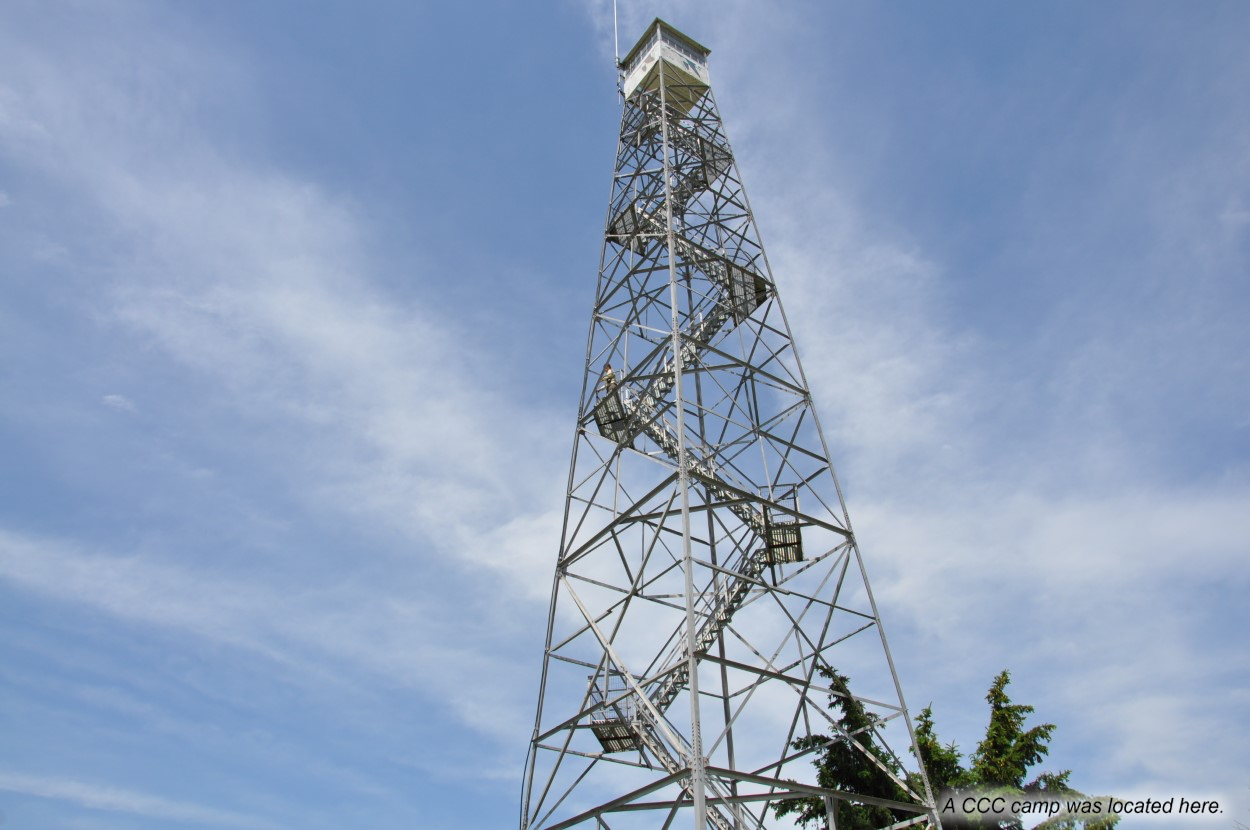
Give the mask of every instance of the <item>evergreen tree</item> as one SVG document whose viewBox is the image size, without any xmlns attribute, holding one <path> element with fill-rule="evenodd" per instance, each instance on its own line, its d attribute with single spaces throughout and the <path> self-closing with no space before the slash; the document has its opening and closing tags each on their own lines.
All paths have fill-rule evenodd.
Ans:
<svg viewBox="0 0 1250 830">
<path fill-rule="evenodd" d="M 909 800 L 894 778 L 903 774 L 899 763 L 872 740 L 878 718 L 864 709 L 863 705 L 850 694 L 846 677 L 827 667 L 819 671 L 830 683 L 829 705 L 837 727 L 835 735 L 811 735 L 794 740 L 793 749 L 814 751 L 818 785 L 824 788 L 848 791 L 900 801 Z M 840 799 L 835 802 L 836 827 L 840 830 L 868 830 L 888 826 L 910 815 L 879 806 L 853 804 Z M 786 800 L 775 807 L 777 817 L 794 814 L 803 827 L 814 825 L 825 830 L 827 818 L 824 802 L 816 798 Z M 866 758 L 865 754 L 871 755 L 877 763 Z"/>
<path fill-rule="evenodd" d="M 954 790 L 961 786 L 975 788 L 979 793 L 1001 796 L 1009 803 L 1025 800 L 1029 797 L 1046 797 L 1062 802 L 1084 801 L 1087 797 L 1069 785 L 1070 771 L 1042 772 L 1026 783 L 1030 768 L 1039 763 L 1049 750 L 1048 744 L 1057 726 L 1045 723 L 1025 729 L 1026 719 L 1035 711 L 1031 705 L 1013 703 L 1005 690 L 1010 681 L 1010 672 L 1004 669 L 995 678 L 986 696 L 990 714 L 985 735 L 970 758 L 970 766 L 957 780 Z M 1062 812 L 1037 825 L 1048 830 L 1102 830 L 1116 826 L 1118 816 L 1073 814 Z M 963 826 L 999 828 L 1003 830 L 1022 830 L 1023 824 L 1018 813 L 965 822 Z M 948 748 L 959 753 L 953 744 Z M 942 792 L 935 783 L 935 792 Z"/>
<path fill-rule="evenodd" d="M 917 747 L 921 762 L 928 775 L 930 785 L 934 793 L 966 787 L 970 784 L 969 773 L 962 765 L 962 756 L 954 742 L 943 746 L 937 738 L 932 718 L 932 707 L 928 706 L 920 712 L 916 723 L 915 734 Z M 917 782 L 916 786 L 923 791 L 923 785 Z"/>
<path fill-rule="evenodd" d="M 1005 690 L 1010 681 L 1010 673 L 1004 669 L 994 680 L 985 698 L 990 705 L 990 717 L 985 736 L 971 757 L 970 776 L 980 786 L 1030 790 L 1040 789 L 1046 781 L 1066 782 L 1067 771 L 1056 776 L 1045 773 L 1027 785 L 1023 782 L 1030 767 L 1038 763 L 1048 752 L 1047 744 L 1056 728 L 1054 724 L 1046 723 L 1024 730 L 1025 719 L 1035 710 L 1032 706 L 1012 703 Z"/>
<path fill-rule="evenodd" d="M 1057 726 L 1046 723 L 1025 728 L 1034 707 L 1012 702 L 1006 691 L 1011 675 L 1006 669 L 996 676 L 986 696 L 991 711 L 985 734 L 965 767 L 963 755 L 954 743 L 943 745 L 936 734 L 931 706 L 920 712 L 915 725 L 916 749 L 938 803 L 939 814 L 945 827 L 1018 830 L 1024 826 L 1019 815 L 953 816 L 940 808 L 951 800 L 958 806 L 968 794 L 1002 796 L 1008 804 L 1038 796 L 1067 801 L 1083 801 L 1087 798 L 1069 785 L 1070 771 L 1040 772 L 1029 781 L 1030 770 L 1048 754 L 1048 744 Z M 903 801 L 903 790 L 882 766 L 898 777 L 904 774 L 896 760 L 872 743 L 876 719 L 848 693 L 847 678 L 830 669 L 820 671 L 830 682 L 830 711 L 836 714 L 837 736 L 809 735 L 792 743 L 797 750 L 814 750 L 818 786 Z M 837 801 L 836 824 L 838 830 L 865 830 L 884 827 L 909 816 L 885 808 Z M 1117 825 L 1118 815 L 1061 812 L 1036 825 L 1037 830 L 1109 830 Z M 809 798 L 786 801 L 776 807 L 777 816 L 794 815 L 802 826 L 828 830 L 824 805 L 819 799 Z M 924 791 L 918 776 L 909 776 L 908 784 L 917 792 Z M 868 752 L 879 764 L 864 758 Z"/>
</svg>

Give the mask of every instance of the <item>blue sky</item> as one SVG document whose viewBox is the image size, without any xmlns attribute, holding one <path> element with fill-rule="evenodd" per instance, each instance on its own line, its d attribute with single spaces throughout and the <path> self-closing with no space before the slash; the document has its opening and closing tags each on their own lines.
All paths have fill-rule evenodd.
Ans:
<svg viewBox="0 0 1250 830">
<path fill-rule="evenodd" d="M 0 807 L 10 826 L 49 828 L 488 828 L 514 824 L 617 127 L 610 6 L 602 2 L 436 4 L 9 2 L 0 7 Z M 1090 792 L 1220 796 L 1230 813 L 1201 827 L 1250 820 L 1250 677 L 1245 632 L 1250 629 L 1250 366 L 1250 7 L 1240 3 L 713 3 L 622 2 L 624 48 L 657 13 L 711 48 L 712 80 L 838 466 L 910 704 L 933 704 L 940 733 L 970 752 L 984 722 L 983 692 L 998 669 L 1011 668 L 1015 695 L 1059 726 L 1048 762 Z"/>
</svg>

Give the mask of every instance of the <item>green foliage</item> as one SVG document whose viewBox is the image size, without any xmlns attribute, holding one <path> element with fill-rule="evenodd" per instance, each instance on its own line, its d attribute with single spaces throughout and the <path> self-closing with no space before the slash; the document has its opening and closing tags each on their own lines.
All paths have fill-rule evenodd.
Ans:
<svg viewBox="0 0 1250 830">
<path fill-rule="evenodd" d="M 932 709 L 929 705 L 919 713 L 915 731 L 916 741 L 921 761 L 927 773 L 933 793 L 964 787 L 970 784 L 969 772 L 962 767 L 962 756 L 954 742 L 943 746 L 937 738 L 932 719 Z M 919 791 L 923 791 L 923 786 L 918 786 Z"/>
<path fill-rule="evenodd" d="M 1005 690 L 1010 681 L 1010 673 L 1004 669 L 995 679 L 986 697 L 990 707 L 990 718 L 985 736 L 971 757 L 971 779 L 982 786 L 1035 790 L 1041 786 L 1040 777 L 1027 785 L 1023 782 L 1030 767 L 1038 763 L 1048 752 L 1047 744 L 1055 728 L 1054 724 L 1043 724 L 1024 730 L 1025 719 L 1035 710 L 1032 706 L 1012 703 Z M 1047 774 L 1054 783 L 1066 782 L 1067 771 L 1055 775 Z"/>
<path fill-rule="evenodd" d="M 949 797 L 957 802 L 970 793 L 1000 795 L 1010 802 L 1031 795 L 1073 800 L 1086 798 L 1069 784 L 1070 771 L 1041 772 L 1028 781 L 1030 770 L 1048 754 L 1048 744 L 1057 726 L 1047 723 L 1029 727 L 1025 724 L 1035 707 L 1012 702 L 1006 691 L 1011 675 L 1004 669 L 994 680 L 986 696 L 991 711 L 985 734 L 965 767 L 963 755 L 954 743 L 942 744 L 936 733 L 931 706 L 919 712 L 915 728 L 916 750 L 940 806 Z M 794 749 L 814 751 L 818 786 L 897 800 L 910 800 L 883 767 L 897 776 L 905 775 L 898 763 L 871 742 L 876 718 L 848 693 L 847 678 L 830 669 L 821 672 L 830 682 L 830 710 L 838 727 L 836 736 L 812 735 L 794 741 Z M 888 809 L 838 800 L 836 822 L 838 830 L 868 830 L 884 827 L 909 816 Z M 1064 814 L 1055 815 L 1036 826 L 1040 830 L 1110 830 L 1119 822 L 1116 815 Z M 787 800 L 774 808 L 778 816 L 794 815 L 801 825 L 827 830 L 824 804 L 817 798 Z M 948 814 L 943 817 L 943 826 L 1018 830 L 1024 826 L 1018 816 L 971 818 L 957 825 Z M 918 774 L 907 774 L 908 783 L 917 793 L 925 790 Z"/>
<path fill-rule="evenodd" d="M 901 776 L 902 772 L 897 762 L 873 742 L 873 730 L 879 720 L 850 694 L 846 677 L 830 669 L 822 668 L 821 673 L 830 683 L 829 707 L 838 727 L 833 735 L 811 735 L 795 740 L 792 745 L 795 750 L 814 752 L 818 785 L 824 788 L 848 791 L 901 801 L 910 800 L 891 775 Z M 837 830 L 869 830 L 890 825 L 909 816 L 883 807 L 849 803 L 838 799 L 835 806 Z M 825 828 L 826 809 L 820 798 L 786 800 L 775 807 L 776 816 L 794 815 L 801 825 Z"/>
</svg>

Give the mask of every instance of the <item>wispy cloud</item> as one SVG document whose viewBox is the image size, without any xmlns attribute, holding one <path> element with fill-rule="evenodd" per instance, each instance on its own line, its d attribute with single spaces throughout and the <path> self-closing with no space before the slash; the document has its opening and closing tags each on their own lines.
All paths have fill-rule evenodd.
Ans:
<svg viewBox="0 0 1250 830">
<path fill-rule="evenodd" d="M 104 395 L 101 401 L 107 407 L 121 411 L 135 413 L 137 409 L 132 401 L 123 395 L 117 394 Z"/>
<path fill-rule="evenodd" d="M 185 551 L 153 547 L 141 554 L 6 531 L 0 538 L 5 579 L 24 588 L 142 623 L 176 629 L 308 667 L 323 659 L 353 665 L 421 690 L 485 733 L 513 732 L 522 716 L 509 688 L 474 682 L 514 659 L 501 653 L 495 625 L 512 604 L 544 595 L 549 575 L 534 563 L 548 560 L 558 529 L 559 463 L 536 475 L 532 459 L 551 447 L 546 413 L 516 403 L 508 384 L 472 346 L 471 332 L 414 299 L 381 289 L 381 262 L 351 200 L 265 164 L 226 156 L 179 108 L 183 92 L 161 72 L 197 72 L 221 58 L 172 59 L 175 46 L 158 37 L 133 63 L 91 53 L 54 65 L 18 50 L 0 128 L 26 163 L 55 178 L 116 233 L 74 256 L 101 279 L 89 296 L 99 320 L 134 350 L 187 371 L 187 409 L 212 407 L 218 433 L 256 442 L 249 425 L 260 424 L 268 436 L 251 457 L 284 485 L 301 510 L 336 513 L 375 536 L 399 533 L 403 543 L 381 545 L 384 558 L 403 546 L 410 577 L 396 581 L 365 567 L 356 579 L 329 586 L 310 580 L 223 577 Z M 130 397 L 109 393 L 101 402 L 112 409 L 136 412 Z M 479 590 L 483 582 L 520 588 L 492 596 Z M 410 279 L 429 283 L 441 275 L 417 272 Z M 223 514 L 223 524 L 247 518 Z M 93 81 L 80 83 L 89 64 Z"/>
<path fill-rule="evenodd" d="M 65 801 L 87 809 L 124 813 L 153 819 L 183 823 L 264 830 L 278 826 L 264 819 L 218 808 L 177 801 L 154 795 L 73 779 L 35 776 L 0 771 L 0 790 L 48 799 Z"/>
<path fill-rule="evenodd" d="M 181 632 L 260 654 L 308 674 L 311 683 L 331 667 L 347 667 L 351 674 L 367 673 L 421 692 L 446 704 L 463 722 L 491 735 L 511 735 L 524 709 L 501 687 L 475 682 L 511 660 L 490 643 L 488 623 L 476 625 L 465 619 L 456 600 L 420 592 L 411 594 L 388 591 L 376 584 L 342 583 L 333 587 L 296 583 L 288 576 L 281 587 L 251 578 L 231 579 L 191 566 L 146 558 L 82 551 L 62 542 L 19 536 L 0 530 L 0 579 L 32 592 L 103 611 L 119 618 Z"/>
<path fill-rule="evenodd" d="M 92 135 L 90 152 L 79 152 L 89 130 L 81 130 L 45 131 L 44 160 L 106 211 L 107 220 L 126 228 L 125 243 L 111 250 L 108 270 L 116 275 L 99 295 L 105 317 L 198 374 L 225 396 L 216 399 L 247 418 L 288 419 L 323 441 L 319 458 L 307 458 L 320 484 L 303 487 L 307 496 L 354 511 L 365 511 L 414 533 L 444 536 L 449 517 L 476 529 L 492 517 L 527 509 L 530 489 L 513 486 L 535 451 L 546 452 L 553 445 L 546 412 L 520 409 L 508 396 L 511 380 L 492 371 L 486 356 L 472 352 L 472 334 L 431 308 L 381 291 L 363 227 L 350 204 L 297 179 L 219 159 L 211 146 L 180 143 L 175 175 L 170 174 L 171 159 L 152 158 L 129 164 L 122 151 L 103 159 L 109 136 Z M 58 103 L 57 112 L 91 108 L 73 100 Z M 125 409 L 126 398 L 110 394 L 104 403 Z M 414 283 L 433 281 L 438 275 L 413 273 Z M 45 97 L 55 97 L 55 80 L 46 85 Z M 41 124 L 38 110 L 22 120 Z M 82 165 L 64 165 L 65 158 L 86 160 Z"/>
<path fill-rule="evenodd" d="M 1243 229 L 1250 224 L 1250 210 L 1239 203 L 1231 203 L 1219 215 L 1220 222 L 1227 228 L 1234 231 Z"/>
</svg>

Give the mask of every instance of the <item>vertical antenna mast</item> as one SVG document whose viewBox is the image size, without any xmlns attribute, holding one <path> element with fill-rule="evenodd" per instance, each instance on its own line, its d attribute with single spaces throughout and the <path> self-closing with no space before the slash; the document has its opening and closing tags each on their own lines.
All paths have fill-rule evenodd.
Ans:
<svg viewBox="0 0 1250 830">
<path fill-rule="evenodd" d="M 612 6 L 613 12 L 614 52 L 614 67 L 616 72 L 618 92 L 623 95 L 623 71 L 621 65 L 619 46 L 619 38 L 617 8 L 617 0 L 613 0 Z"/>
<path fill-rule="evenodd" d="M 623 114 L 587 350 L 560 547 L 555 567 L 537 712 L 523 783 L 521 830 L 672 828 L 759 830 L 815 820 L 830 827 L 940 827 L 926 775 L 917 767 L 915 737 L 863 563 L 777 289 L 710 86 L 706 48 L 657 18 L 618 64 Z M 830 758 L 846 781 L 821 783 L 812 762 Z"/>
</svg>

